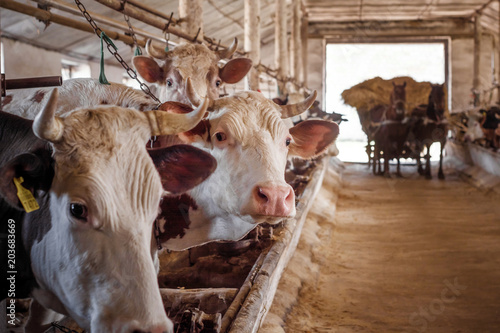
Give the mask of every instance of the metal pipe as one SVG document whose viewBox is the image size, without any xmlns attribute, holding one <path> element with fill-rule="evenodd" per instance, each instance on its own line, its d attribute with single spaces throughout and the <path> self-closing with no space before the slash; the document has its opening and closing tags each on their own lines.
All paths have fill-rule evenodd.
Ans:
<svg viewBox="0 0 500 333">
<path fill-rule="evenodd" d="M 31 0 L 37 3 L 58 9 L 77 16 L 82 17 L 80 10 L 75 6 L 66 3 L 59 0 Z M 97 23 L 104 24 L 110 27 L 123 30 L 128 30 L 128 26 L 115 20 L 109 18 L 92 12 L 88 12 Z M 152 39 L 157 41 L 165 43 L 166 41 L 164 38 L 150 33 L 140 29 L 134 28 L 134 32 L 139 36 Z M 169 44 L 173 46 L 177 46 L 177 43 L 170 41 L 169 40 Z M 130 3 L 133 3 L 129 0 L 127 1 Z"/>
<path fill-rule="evenodd" d="M 31 6 L 20 3 L 10 0 L 0 0 L 0 7 L 21 13 L 32 16 L 42 21 L 50 21 L 55 23 L 95 34 L 93 28 L 86 22 L 82 22 L 67 18 L 63 16 L 52 13 L 48 11 Z M 134 44 L 132 37 L 127 36 L 116 32 L 116 31 L 107 30 L 102 30 L 112 39 L 122 41 L 130 46 Z M 141 40 L 137 41 L 141 46 L 145 46 L 145 42 Z"/>
<path fill-rule="evenodd" d="M 179 24 L 178 20 L 174 19 L 170 19 L 170 15 L 166 15 L 162 12 L 158 11 L 155 9 L 145 5 L 138 1 L 132 0 L 127 0 L 126 2 L 132 5 L 152 14 L 160 17 L 164 19 L 169 20 L 171 25 L 177 25 Z"/>
<path fill-rule="evenodd" d="M 21 89 L 42 87 L 61 86 L 62 84 L 62 76 L 47 76 L 45 77 L 24 78 L 16 79 L 9 79 L 5 80 L 5 90 L 17 89 Z"/>
<path fill-rule="evenodd" d="M 151 14 L 146 13 L 137 8 L 133 8 L 125 3 L 122 9 L 122 2 L 118 0 L 95 0 L 98 2 L 108 7 L 148 24 L 153 26 L 163 31 L 165 31 L 184 39 L 188 40 L 192 42 L 203 43 L 203 38 L 201 37 L 195 38 L 195 36 L 190 35 L 181 29 L 170 26 L 166 30 L 167 24 L 166 20 L 161 20 L 151 16 Z"/>
</svg>

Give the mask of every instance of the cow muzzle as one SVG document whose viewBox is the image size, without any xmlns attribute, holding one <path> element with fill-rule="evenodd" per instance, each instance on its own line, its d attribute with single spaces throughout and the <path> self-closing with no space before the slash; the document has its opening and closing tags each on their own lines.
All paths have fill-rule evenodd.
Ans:
<svg viewBox="0 0 500 333">
<path fill-rule="evenodd" d="M 275 217 L 291 217 L 295 212 L 295 197 L 294 192 L 291 186 L 287 184 L 285 185 L 280 185 L 258 184 L 252 189 L 252 207 L 255 214 L 257 215 Z"/>
</svg>

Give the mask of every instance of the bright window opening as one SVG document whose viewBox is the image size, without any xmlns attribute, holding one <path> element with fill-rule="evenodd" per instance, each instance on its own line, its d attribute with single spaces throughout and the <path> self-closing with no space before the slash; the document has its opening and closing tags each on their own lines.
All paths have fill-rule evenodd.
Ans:
<svg viewBox="0 0 500 333">
<path fill-rule="evenodd" d="M 445 82 L 445 42 L 436 42 L 432 43 L 396 43 L 330 44 L 326 46 L 326 112 L 334 111 L 345 115 L 349 121 L 341 123 L 339 136 L 337 143 L 340 152 L 339 157 L 342 161 L 355 162 L 367 162 L 368 158 L 365 149 L 367 138 L 361 127 L 356 109 L 345 104 L 341 96 L 342 92 L 361 82 L 378 76 L 386 80 L 400 76 L 408 76 L 419 82 L 425 81 L 441 84 Z M 439 144 L 434 144 L 431 149 L 432 160 L 439 159 Z"/>
</svg>

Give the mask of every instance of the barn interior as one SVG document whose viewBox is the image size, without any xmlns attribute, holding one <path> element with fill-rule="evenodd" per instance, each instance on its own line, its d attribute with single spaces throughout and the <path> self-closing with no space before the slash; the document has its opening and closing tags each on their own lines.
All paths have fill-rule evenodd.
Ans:
<svg viewBox="0 0 500 333">
<path fill-rule="evenodd" d="M 297 198 L 297 215 L 276 226 L 262 225 L 237 242 L 211 243 L 184 251 L 162 252 L 158 279 L 165 307 L 179 332 L 499 332 L 500 258 L 500 207 L 498 203 L 500 188 L 500 91 L 500 0 L 485 0 L 83 0 L 0 0 L 2 104 L 8 103 L 5 96 L 19 88 L 56 86 L 72 78 L 98 78 L 104 72 L 107 80 L 140 89 L 144 78 L 130 76 L 134 55 L 145 53 L 148 39 L 156 49 L 173 49 L 184 43 L 205 44 L 212 50 L 227 50 L 236 38 L 239 44 L 233 58 L 250 58 L 254 66 L 242 81 L 223 85 L 221 95 L 227 96 L 242 90 L 258 90 L 266 97 L 298 102 L 316 91 L 320 109 L 332 120 L 332 112 L 344 115 L 336 120 L 341 130 L 335 148 L 330 148 L 321 158 L 288 168 Z M 440 85 L 444 91 L 444 116 L 437 123 L 446 125 L 443 135 L 433 132 L 432 147 L 418 152 L 418 160 L 429 164 L 428 173 L 417 171 L 417 160 L 410 143 L 393 155 L 386 150 L 377 153 L 379 128 L 370 117 L 376 105 L 390 105 L 393 85 L 405 85 L 405 118 L 411 119 L 413 110 L 430 105 L 431 86 Z M 6 324 L 6 332 L 20 332 L 29 314 L 27 301 L 19 300 L 16 325 Z M 45 332 L 83 331 L 70 317 L 63 318 Z M 114 44 L 103 47 L 99 32 L 103 30 Z M 489 113 L 496 127 L 483 128 Z M 157 87 L 149 85 L 154 95 Z"/>
</svg>

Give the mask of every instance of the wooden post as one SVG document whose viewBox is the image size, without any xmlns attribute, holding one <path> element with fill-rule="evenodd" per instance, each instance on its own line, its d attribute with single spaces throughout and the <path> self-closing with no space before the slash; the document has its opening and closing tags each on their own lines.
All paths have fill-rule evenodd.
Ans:
<svg viewBox="0 0 500 333">
<path fill-rule="evenodd" d="M 254 65 L 260 64 L 260 43 L 261 39 L 260 26 L 260 0 L 244 0 L 244 7 L 245 12 L 244 17 L 244 44 L 245 50 L 248 54 L 249 59 L 251 59 Z M 247 76 L 247 79 L 245 85 L 245 89 L 254 90 L 259 90 L 259 73 L 256 68 L 252 68 Z"/>
<path fill-rule="evenodd" d="M 302 14 L 301 27 L 301 63 L 302 61 L 301 68 L 302 68 L 301 75 L 303 84 L 307 86 L 307 65 L 308 56 L 307 58 L 308 52 L 308 18 L 305 12 L 303 10 Z"/>
<path fill-rule="evenodd" d="M 180 24 L 187 33 L 187 34 L 195 36 L 198 32 L 198 29 L 201 29 L 198 35 L 198 39 L 203 39 L 203 13 L 202 0 L 179 0 L 179 13 L 181 24 Z"/>
<path fill-rule="evenodd" d="M 276 0 L 275 15 L 275 65 L 277 69 L 278 78 L 283 79 L 289 75 L 288 70 L 288 62 L 289 56 L 288 56 L 287 33 L 287 13 L 286 0 Z M 278 81 L 279 94 L 286 94 L 285 87 L 285 83 L 282 81 Z"/>
<path fill-rule="evenodd" d="M 300 0 L 292 0 L 292 8 L 293 12 L 292 19 L 292 30 L 291 47 L 292 57 L 291 76 L 294 77 L 297 82 L 301 82 L 302 78 L 300 77 L 302 48 L 301 43 L 301 4 Z"/>
<path fill-rule="evenodd" d="M 473 79 L 474 101 L 474 106 L 478 106 L 480 99 L 480 66 L 481 44 L 481 39 L 482 29 L 480 21 L 481 21 L 481 17 L 480 13 L 475 15 L 474 36 L 474 52 L 473 75 Z"/>
<path fill-rule="evenodd" d="M 497 104 L 500 104 L 500 0 L 499 1 L 498 20 L 499 24 L 499 28 L 497 38 L 498 38 L 497 41 L 496 45 L 498 49 L 497 66 L 498 75 L 497 78 L 498 89 L 497 92 Z"/>
</svg>

